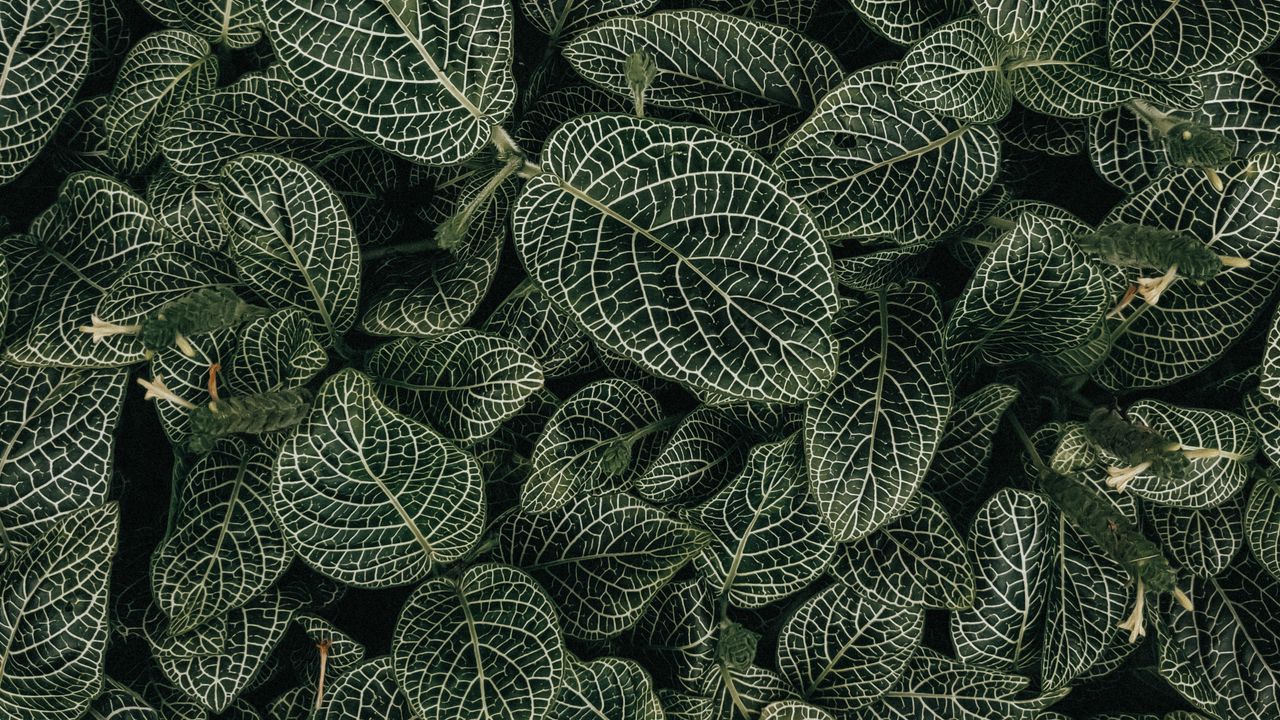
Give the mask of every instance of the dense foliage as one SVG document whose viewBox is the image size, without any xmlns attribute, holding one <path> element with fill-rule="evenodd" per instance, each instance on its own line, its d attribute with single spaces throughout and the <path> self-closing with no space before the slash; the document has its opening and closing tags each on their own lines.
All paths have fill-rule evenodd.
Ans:
<svg viewBox="0 0 1280 720">
<path fill-rule="evenodd" d="M 1280 3 L 1258 0 L 0 0 L 0 720 L 1252 720 L 1280 716 Z"/>
</svg>

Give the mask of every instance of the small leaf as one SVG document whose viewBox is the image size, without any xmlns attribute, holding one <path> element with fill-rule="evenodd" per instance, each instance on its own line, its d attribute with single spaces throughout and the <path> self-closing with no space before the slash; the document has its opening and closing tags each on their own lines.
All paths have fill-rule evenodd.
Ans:
<svg viewBox="0 0 1280 720">
<path fill-rule="evenodd" d="M 319 720 L 348 720 L 364 717 L 368 714 L 381 720 L 412 720 L 412 714 L 405 696 L 399 692 L 393 666 L 393 659 L 388 655 L 361 662 L 337 678 L 326 692 L 323 709 L 319 714 Z"/>
</svg>

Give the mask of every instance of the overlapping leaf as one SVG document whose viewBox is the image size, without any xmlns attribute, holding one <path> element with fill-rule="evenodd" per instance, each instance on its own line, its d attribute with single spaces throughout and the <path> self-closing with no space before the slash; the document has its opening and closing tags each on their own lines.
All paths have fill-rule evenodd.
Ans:
<svg viewBox="0 0 1280 720">
<path fill-rule="evenodd" d="M 1005 43 L 987 24 L 975 17 L 965 17 L 942 26 L 914 45 L 900 63 L 896 89 L 903 99 L 929 111 L 966 122 L 989 123 L 1001 119 L 1010 112 L 1013 104 L 1013 90 L 1004 76 L 1002 65 L 1010 50 Z"/>
<path fill-rule="evenodd" d="M 569 663 L 565 685 L 550 716 L 554 720 L 663 720 L 664 713 L 647 672 L 636 662 L 612 657 L 604 657 L 587 663 L 574 661 Z"/>
<path fill-rule="evenodd" d="M 356 718 L 375 717 L 385 720 L 410 720 L 413 716 L 405 696 L 399 693 L 393 666 L 393 659 L 388 655 L 361 662 L 333 682 L 326 694 L 323 711 L 319 713 L 320 720 L 350 720 Z"/>
<path fill-rule="evenodd" d="M 1150 504 L 1144 506 L 1149 521 L 1171 561 L 1187 571 L 1204 579 L 1220 575 L 1228 566 L 1244 543 L 1244 519 L 1245 497 L 1242 492 L 1215 507 L 1191 509 Z"/>
<path fill-rule="evenodd" d="M 956 401 L 947 421 L 938 449 L 924 481 L 924 489 L 955 511 L 964 510 L 976 505 L 987 479 L 987 471 L 991 459 L 993 438 L 999 427 L 1003 414 L 1019 398 L 1020 392 L 1015 386 L 992 383 Z"/>
<path fill-rule="evenodd" d="M 657 4 L 657 0 L 600 0 L 590 3 L 581 3 L 576 0 L 520 0 L 519 6 L 530 22 L 554 41 L 574 35 L 578 31 L 604 20 L 621 16 L 637 16 L 645 14 Z"/>
<path fill-rule="evenodd" d="M 1275 541 L 1280 531 L 1280 489 L 1277 485 L 1275 474 L 1270 472 L 1260 472 L 1249 495 L 1244 518 L 1244 530 L 1250 552 L 1258 564 L 1275 578 L 1280 580 L 1280 544 Z"/>
<path fill-rule="evenodd" d="M 260 5 L 249 0 L 139 0 L 141 4 L 159 20 L 170 27 L 182 27 L 206 39 L 212 44 L 220 44 L 235 49 L 249 48 L 261 39 L 263 22 Z"/>
<path fill-rule="evenodd" d="M 675 428 L 644 472 L 634 480 L 635 489 L 642 497 L 657 503 L 689 503 L 701 500 L 720 487 L 726 479 L 735 475 L 744 467 L 750 445 L 757 437 L 746 420 L 741 409 L 734 407 L 703 406 L 686 415 Z"/>
<path fill-rule="evenodd" d="M 1136 0 L 1111 5 L 1107 31 L 1109 60 L 1112 66 L 1152 78 L 1179 78 L 1230 65 L 1255 54 L 1275 41 L 1280 32 L 1280 10 L 1265 0 L 1197 0 L 1193 2 L 1166 2 L 1162 0 Z"/>
<path fill-rule="evenodd" d="M 848 0 L 854 9 L 865 22 L 878 33 L 896 43 L 906 45 L 912 44 L 941 24 L 970 10 L 969 4 L 960 0 Z"/>
</svg>

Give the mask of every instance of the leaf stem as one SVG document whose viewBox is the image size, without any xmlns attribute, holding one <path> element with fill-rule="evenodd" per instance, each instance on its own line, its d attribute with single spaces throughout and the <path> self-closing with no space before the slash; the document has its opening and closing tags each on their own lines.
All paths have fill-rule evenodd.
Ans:
<svg viewBox="0 0 1280 720">
<path fill-rule="evenodd" d="M 1038 470 L 1042 472 L 1046 470 L 1047 466 L 1019 420 L 1015 415 L 1011 414 L 1007 417 L 1010 425 L 1028 453 L 1033 464 Z"/>
</svg>

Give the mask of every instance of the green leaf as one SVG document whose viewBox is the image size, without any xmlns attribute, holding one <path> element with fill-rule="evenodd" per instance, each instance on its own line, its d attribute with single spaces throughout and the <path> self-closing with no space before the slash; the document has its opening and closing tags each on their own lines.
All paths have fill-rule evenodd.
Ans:
<svg viewBox="0 0 1280 720">
<path fill-rule="evenodd" d="M 708 579 L 728 604 L 738 607 L 760 607 L 789 596 L 811 584 L 828 567 L 836 547 L 824 526 L 808 485 L 799 442 L 794 436 L 782 442 L 754 447 L 743 470 L 727 487 L 686 514 L 690 520 L 713 534 L 712 544 L 694 558 L 694 566 Z"/>
<path fill-rule="evenodd" d="M 648 673 L 634 661 L 611 657 L 605 657 L 588 662 L 571 661 L 567 669 L 565 685 L 550 716 L 554 720 L 663 720 L 664 713 Z"/>
<path fill-rule="evenodd" d="M 321 12 L 308 0 L 269 0 L 264 7 L 268 33 L 280 60 L 301 93 L 317 108 L 384 149 L 422 164 L 453 165 L 470 158 L 490 142 L 491 128 L 500 125 L 510 113 L 515 99 L 515 85 L 511 70 L 511 8 L 505 0 L 360 0 Z"/>
<path fill-rule="evenodd" d="M 786 27 L 704 10 L 676 10 L 656 13 L 647 17 L 623 17 L 607 20 L 577 34 L 562 53 L 580 76 L 618 95 L 630 97 L 632 93 L 626 70 L 628 56 L 644 51 L 653 59 L 658 73 L 643 92 L 644 105 L 692 112 L 720 131 L 759 151 L 770 152 L 809 115 L 820 98 L 840 83 L 843 72 L 837 59 L 827 48 Z M 735 42 L 725 43 L 722 38 L 735 38 Z"/>
<path fill-rule="evenodd" d="M 1249 494 L 1244 519 L 1244 531 L 1252 557 L 1274 578 L 1280 580 L 1280 539 L 1280 489 L 1277 485 L 1275 472 L 1258 472 L 1252 489 Z"/>
<path fill-rule="evenodd" d="M 977 17 L 965 17 L 938 28 L 913 46 L 899 64 L 896 88 L 901 98 L 925 110 L 972 123 L 990 123 L 1005 117 L 1013 107 L 1013 92 L 1003 73 L 1002 65 L 1010 50 L 1001 38 Z"/>
<path fill-rule="evenodd" d="M 65 515 L 101 505 L 108 497 L 114 454 L 113 436 L 120 417 L 128 374 L 121 370 L 90 371 L 26 368 L 0 363 L 0 537 L 10 549 L 23 549 L 38 539 Z"/>
<path fill-rule="evenodd" d="M 537 360 L 546 378 L 561 377 L 571 373 L 576 366 L 576 361 L 587 353 L 591 345 L 590 340 L 580 328 L 551 304 L 547 295 L 530 282 L 525 282 L 512 291 L 494 310 L 482 326 L 482 330 L 506 337 Z"/>
<path fill-rule="evenodd" d="M 616 636 L 634 624 L 659 589 L 710 541 L 709 534 L 622 493 L 581 498 L 558 510 L 541 514 L 515 513 L 497 525 L 503 559 L 530 572 L 556 598 L 567 635 L 583 639 L 598 639 Z"/>
<path fill-rule="evenodd" d="M 912 45 L 935 28 L 951 19 L 972 10 L 969 3 L 962 0 L 848 0 L 860 17 L 875 31 L 893 42 L 903 45 Z"/>
<path fill-rule="evenodd" d="M 1280 9 L 1265 0 L 1199 0 L 1195 2 L 1169 2 L 1165 0 L 1136 0 L 1111 4 L 1107 33 L 1110 64 L 1117 69 L 1156 79 L 1180 78 L 1231 65 L 1256 54 L 1272 44 L 1280 34 Z"/>
<path fill-rule="evenodd" d="M 250 48 L 262 38 L 261 27 L 263 23 L 260 6 L 248 0 L 139 0 L 140 4 L 159 20 L 170 27 L 182 27 L 206 39 L 212 44 L 220 44 L 232 49 Z"/>
<path fill-rule="evenodd" d="M 89 707 L 85 720 L 161 720 L 160 714 L 139 695 L 125 686 L 107 676 L 103 691 L 94 698 Z"/>
<path fill-rule="evenodd" d="M 1280 142 L 1280 124 L 1275 119 L 1280 110 L 1280 88 L 1274 80 L 1260 69 L 1255 61 L 1247 60 L 1236 65 L 1201 74 L 1198 79 L 1205 96 L 1204 103 L 1190 115 L 1193 119 L 1211 127 L 1235 145 L 1236 156 L 1246 157 L 1276 147 Z"/>
<path fill-rule="evenodd" d="M 182 635 L 173 635 L 157 626 L 163 621 L 154 620 L 148 636 L 155 662 L 171 683 L 207 710 L 216 713 L 225 712 L 254 679 L 284 636 L 292 614 L 280 593 L 274 588 L 246 605 L 218 616 Z"/>
<path fill-rule="evenodd" d="M 313 568 L 348 585 L 373 588 L 407 584 L 422 578 L 438 566 L 459 560 L 479 541 L 484 519 L 484 495 L 479 465 L 474 458 L 456 448 L 429 427 L 395 412 L 377 398 L 373 380 L 349 368 L 331 376 L 320 390 L 309 415 L 282 447 L 272 488 L 274 510 L 290 546 Z"/>
<path fill-rule="evenodd" d="M 312 331 L 312 326 L 304 312 L 292 309 L 286 309 L 248 321 L 237 329 L 239 343 L 235 353 L 224 367 L 218 381 L 225 383 L 230 395 L 251 395 L 289 388 L 301 387 L 327 367 L 329 358 Z"/>
<path fill-rule="evenodd" d="M 1244 523 L 1245 495 L 1239 493 L 1218 506 L 1209 508 L 1191 509 L 1149 504 L 1144 505 L 1146 516 L 1164 548 L 1168 551 L 1169 558 L 1183 570 L 1204 578 L 1214 577 L 1224 572 L 1244 543 Z"/>
<path fill-rule="evenodd" d="M 560 509 L 583 493 L 597 494 L 626 486 L 626 481 L 641 471 L 656 450 L 661 437 L 654 434 L 670 423 L 657 401 L 650 393 L 625 380 L 607 379 L 586 385 L 562 404 L 547 422 L 533 450 L 532 472 L 521 491 L 521 507 L 527 512 L 540 513 Z"/>
<path fill-rule="evenodd" d="M 305 686 L 318 687 L 321 666 L 319 646 L 323 641 L 328 643 L 325 664 L 325 678 L 327 683 L 342 678 L 365 659 L 366 647 L 324 618 L 310 613 L 298 613 L 293 616 L 293 622 L 304 634 L 307 642 L 292 653 L 291 659 L 294 671 Z"/>
<path fill-rule="evenodd" d="M 241 156 L 223 166 L 218 204 L 229 240 L 229 251 L 247 285 L 278 307 L 295 307 L 306 313 L 331 346 L 339 344 L 343 333 L 354 323 L 359 295 L 360 261 L 356 238 L 344 206 L 328 184 L 301 163 L 277 156 L 256 154 Z"/>
<path fill-rule="evenodd" d="M 153 174 L 147 186 L 146 198 L 156 218 L 170 229 L 180 241 L 203 248 L 220 251 L 225 248 L 226 242 L 216 204 L 217 188 L 214 181 L 190 181 L 167 167 Z"/>
<path fill-rule="evenodd" d="M 865 596 L 888 606 L 918 606 L 958 610 L 971 607 L 974 601 L 975 586 L 974 573 L 964 544 L 942 505 L 931 496 L 921 493 L 919 507 L 900 516 L 878 531 L 859 541 L 841 545 L 836 555 L 831 575 Z"/>
<path fill-rule="evenodd" d="M 621 16 L 639 16 L 647 13 L 657 5 L 657 0 L 600 0 L 590 3 L 582 3 L 577 0 L 520 0 L 519 5 L 525 16 L 537 29 L 549 36 L 552 42 L 574 35 L 584 29 L 601 21 Z"/>
<path fill-rule="evenodd" d="M 104 119 L 110 156 L 125 175 L 141 174 L 160 153 L 161 139 L 175 116 L 194 98 L 212 90 L 218 79 L 218 61 L 207 42 L 198 36 L 182 30 L 164 30 L 147 35 L 132 48 L 121 67 L 107 105 Z"/>
<path fill-rule="evenodd" d="M 165 157 L 176 172 L 191 179 L 214 180 L 225 163 L 240 155 L 252 153 L 270 153 L 298 161 L 311 167 L 319 166 L 332 156 L 353 150 L 364 145 L 333 119 L 317 110 L 291 82 L 281 66 L 274 65 L 266 71 L 244 75 L 231 84 L 196 98 L 171 119 L 161 141 Z"/>
<path fill-rule="evenodd" d="M 658 589 L 626 638 L 648 667 L 660 673 L 659 684 L 672 684 L 690 692 L 701 692 L 715 666 L 717 643 L 720 626 L 717 598 L 711 585 L 699 577 L 688 580 L 674 580 Z"/>
<path fill-rule="evenodd" d="M 732 718 L 736 720 L 751 720 L 758 717 L 766 706 L 776 701 L 795 698 L 795 693 L 786 680 L 772 670 L 752 665 L 740 670 L 731 669 L 718 662 L 705 690 L 705 694 L 710 698 L 712 706 L 711 718 Z"/>
<path fill-rule="evenodd" d="M 1036 720 L 1043 717 L 1039 712 L 1063 698 L 1066 688 L 1034 695 L 1025 691 L 1031 682 L 1026 678 L 960 662 L 924 648 L 908 662 L 901 682 L 875 703 L 849 716 L 850 720 L 951 720 L 955 718 L 1000 718 L 1004 720 Z"/>
<path fill-rule="evenodd" d="M 1052 0 L 974 0 L 979 18 L 1000 38 L 1009 42 L 1025 40 L 1044 24 L 1047 16 L 1053 9 Z"/>
<path fill-rule="evenodd" d="M 1020 391 L 1012 385 L 992 383 L 956 401 L 950 414 L 936 453 L 925 478 L 923 489 L 941 500 L 944 505 L 961 515 L 967 515 L 966 509 L 976 506 L 981 499 L 981 493 L 987 481 L 993 441 L 1004 414 L 1020 396 Z"/>
<path fill-rule="evenodd" d="M 170 632 L 183 634 L 232 609 L 241 607 L 261 594 L 284 573 L 292 556 L 270 510 L 270 480 L 275 457 L 260 447 L 232 438 L 220 442 L 211 453 L 199 459 L 187 472 L 176 477 L 173 486 L 178 494 L 173 503 L 175 510 L 165 537 L 152 554 L 151 585 L 157 606 L 170 618 Z"/>
<path fill-rule="evenodd" d="M 0 118 L 0 185 L 6 184 L 19 176 L 33 161 L 53 134 L 85 77 L 88 65 L 90 40 L 90 3 L 85 0 L 16 0 L 5 7 L 5 24 L 0 29 L 0 57 L 4 57 L 0 70 L 0 96 L 6 99 L 5 112 Z"/>
<path fill-rule="evenodd" d="M 999 167 L 999 135 L 993 127 L 957 123 L 903 102 L 894 89 L 899 73 L 895 63 L 872 65 L 849 74 L 844 83 L 823 98 L 811 116 L 782 146 L 775 162 L 789 193 L 809 207 L 827 239 L 858 238 L 887 239 L 899 245 L 935 240 L 954 228 L 965 216 L 965 209 L 991 187 Z"/>
<path fill-rule="evenodd" d="M 760 439 L 740 408 L 703 405 L 697 408 L 681 420 L 647 468 L 634 481 L 636 492 L 649 501 L 661 504 L 686 504 L 700 501 L 718 489 L 726 479 L 735 476 L 744 467 L 751 444 Z"/>
<path fill-rule="evenodd" d="M 323 709 L 319 714 L 318 720 L 350 720 L 369 716 L 385 720 L 412 720 L 413 715 L 405 696 L 399 692 L 391 656 L 382 656 L 374 659 L 365 660 L 341 675 L 327 690 Z"/>
<path fill-rule="evenodd" d="M 965 368 L 977 359 L 991 365 L 1002 365 L 1042 355 L 1051 355 L 1088 343 L 1091 331 L 1111 306 L 1103 269 L 1074 243 L 1073 236 L 1090 229 L 1078 220 L 1057 220 L 1028 212 L 1018 216 L 1014 229 L 1003 235 L 980 262 L 955 307 L 946 328 L 947 355 L 953 368 Z"/>
<path fill-rule="evenodd" d="M 920 275 L 930 260 L 933 243 L 917 243 L 911 245 L 888 247 L 853 257 L 836 259 L 833 263 L 833 272 L 838 283 L 843 287 L 854 290 L 876 291 L 888 286 L 900 284 Z"/>
<path fill-rule="evenodd" d="M 0 617 L 0 716 L 17 720 L 74 720 L 82 715 L 102 687 L 108 631 L 107 594 L 111 560 L 116 552 L 119 512 L 115 502 L 100 506 L 78 509 L 63 516 L 21 552 L 8 558 L 0 572 L 0 601 L 5 609 Z"/>
<path fill-rule="evenodd" d="M 109 94 L 105 93 L 82 98 L 73 103 L 62 120 L 50 146 L 51 151 L 55 154 L 58 169 L 68 174 L 84 170 L 110 175 L 117 170 L 111 156 L 104 123 Z"/>
<path fill-rule="evenodd" d="M 766 706 L 760 715 L 759 720 L 834 720 L 833 716 L 823 709 L 795 700 L 782 700 Z"/>
<path fill-rule="evenodd" d="M 821 515 L 838 542 L 862 539 L 903 512 L 921 484 L 940 441 L 953 398 L 941 344 L 941 307 L 935 291 L 924 283 L 912 282 L 899 289 L 864 295 L 848 303 L 837 320 L 841 358 L 836 384 L 821 398 L 809 404 L 805 412 L 804 439 L 810 480 Z"/>
<path fill-rule="evenodd" d="M 924 624 L 924 610 L 884 605 L 861 596 L 847 586 L 834 585 L 805 602 L 787 621 L 779 632 L 777 654 L 778 667 L 803 700 L 845 714 L 867 704 L 887 691 L 894 685 L 921 640 Z"/>
<path fill-rule="evenodd" d="M 657 375 L 703 389 L 752 400 L 797 402 L 815 395 L 834 374 L 834 344 L 827 327 L 837 306 L 828 251 L 811 220 L 783 191 L 781 178 L 757 156 L 705 129 L 616 115 L 593 115 L 566 123 L 548 141 L 545 149 L 546 171 L 529 181 L 515 208 L 516 245 L 533 280 L 601 346 Z"/>
<path fill-rule="evenodd" d="M 450 720 L 464 717 L 479 720 L 517 720 L 546 717 L 566 679 L 566 660 L 555 609 L 545 591 L 527 574 L 515 568 L 496 564 L 482 564 L 467 569 L 457 579 L 437 578 L 422 583 L 409 598 L 397 621 L 392 646 L 395 677 L 415 716 L 424 720 Z"/>
<path fill-rule="evenodd" d="M 57 201 L 33 221 L 28 233 L 0 239 L 0 252 L 6 256 L 11 272 L 10 306 L 6 332 L 12 338 L 5 357 L 15 364 L 70 367 L 116 367 L 142 361 L 145 350 L 133 336 L 114 336 L 97 343 L 78 328 L 91 323 L 99 301 L 130 265 L 159 248 L 165 231 L 150 213 L 148 206 L 124 185 L 110 178 L 79 172 L 67 178 L 60 189 Z"/>
<path fill-rule="evenodd" d="M 958 611 L 951 616 L 951 634 L 960 660 L 984 667 L 1013 670 L 1028 667 L 1038 659 L 1039 634 L 1048 597 L 1044 590 L 1051 578 L 1056 528 L 1052 507 L 1041 495 L 1004 487 L 995 493 L 980 509 L 969 531 L 969 545 L 975 572 L 975 599 L 972 609 Z"/>
<path fill-rule="evenodd" d="M 768 22 L 803 31 L 808 27 L 816 10 L 816 4 L 808 0 L 703 0 L 702 5 L 712 7 L 729 14 Z"/>
</svg>

